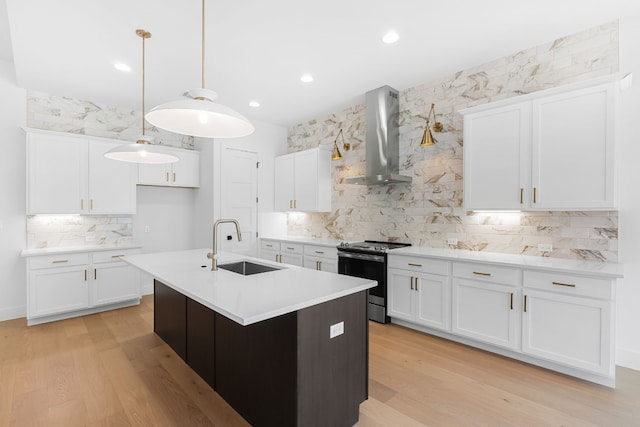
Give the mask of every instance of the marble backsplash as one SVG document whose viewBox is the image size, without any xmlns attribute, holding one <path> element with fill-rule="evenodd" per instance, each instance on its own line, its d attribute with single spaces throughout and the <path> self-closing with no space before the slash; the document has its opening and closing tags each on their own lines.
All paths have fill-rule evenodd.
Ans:
<svg viewBox="0 0 640 427">
<path fill-rule="evenodd" d="M 43 248 L 89 246 L 120 246 L 132 244 L 133 220 L 132 216 L 91 216 L 69 215 L 38 215 L 27 217 L 27 249 Z"/>
<path fill-rule="evenodd" d="M 456 111 L 472 106 L 618 72 L 618 21 L 609 23 L 501 58 L 432 82 L 400 91 L 400 174 L 413 176 L 413 183 L 381 186 L 357 186 L 343 183 L 346 178 L 363 175 L 365 167 L 364 133 L 365 105 L 356 105 L 322 118 L 299 124 L 288 129 L 288 150 L 294 152 L 322 145 L 332 147 L 335 137 L 342 128 L 345 140 L 351 144 L 351 151 L 343 151 L 343 160 L 333 163 L 332 211 L 328 213 L 288 214 L 288 234 L 350 240 L 368 239 L 393 240 L 431 247 L 453 247 L 472 250 L 608 261 L 617 261 L 618 245 L 618 212 L 548 212 L 482 213 L 466 212 L 463 207 L 462 116 Z M 444 124 L 444 132 L 433 134 L 438 142 L 434 147 L 420 147 L 427 113 L 432 102 L 436 105 L 437 119 Z M 554 249 L 550 254 L 537 251 L 540 243 L 551 243 Z M 456 245 L 447 245 L 448 239 L 457 239 Z"/>
</svg>

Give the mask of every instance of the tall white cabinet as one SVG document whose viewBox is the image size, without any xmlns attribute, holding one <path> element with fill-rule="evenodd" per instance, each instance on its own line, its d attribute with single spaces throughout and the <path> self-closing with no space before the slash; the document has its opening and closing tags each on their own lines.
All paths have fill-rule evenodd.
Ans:
<svg viewBox="0 0 640 427">
<path fill-rule="evenodd" d="M 275 162 L 275 210 L 283 212 L 290 211 L 313 212 L 326 212 L 331 210 L 331 179 L 330 150 L 323 147 L 311 149 L 276 157 Z"/>
<path fill-rule="evenodd" d="M 616 75 L 542 91 L 462 110 L 464 118 L 464 203 L 466 210 L 602 210 L 616 209 L 615 178 L 615 138 L 617 97 L 620 89 L 620 76 Z"/>
</svg>

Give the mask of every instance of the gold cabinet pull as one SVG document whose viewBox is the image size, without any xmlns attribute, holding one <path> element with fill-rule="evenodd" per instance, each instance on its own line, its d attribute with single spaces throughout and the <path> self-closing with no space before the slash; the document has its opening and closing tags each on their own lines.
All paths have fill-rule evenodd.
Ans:
<svg viewBox="0 0 640 427">
<path fill-rule="evenodd" d="M 524 311 L 526 314 L 527 310 L 527 295 L 524 295 Z"/>
<path fill-rule="evenodd" d="M 416 291 L 420 290 L 418 288 L 418 284 L 419 278 L 415 277 L 417 278 L 414 278 L 415 280 L 414 284 L 415 290 Z"/>
<path fill-rule="evenodd" d="M 411 290 L 414 290 L 414 277 L 410 277 L 410 286 Z"/>
<path fill-rule="evenodd" d="M 324 251 L 320 251 L 316 250 L 315 253 L 320 254 L 324 254 L 325 252 Z"/>
<path fill-rule="evenodd" d="M 117 255 L 113 255 L 112 258 L 120 258 L 125 256 L 124 254 L 121 254 Z"/>
<path fill-rule="evenodd" d="M 84 210 L 84 201 L 85 200 L 81 199 L 81 210 Z"/>
<path fill-rule="evenodd" d="M 56 260 L 52 261 L 53 264 L 66 263 L 70 261 L 66 259 L 61 259 L 63 260 Z"/>
<path fill-rule="evenodd" d="M 286 247 L 287 250 L 292 250 L 292 251 L 296 249 L 293 247 Z"/>
<path fill-rule="evenodd" d="M 84 273 L 84 281 L 87 281 L 87 271 L 85 268 Z"/>
<path fill-rule="evenodd" d="M 166 172 L 166 182 L 169 182 L 169 172 Z"/>
<path fill-rule="evenodd" d="M 510 293 L 510 310 L 513 310 L 513 305 L 514 293 Z"/>
<path fill-rule="evenodd" d="M 418 267 L 422 267 L 422 264 L 410 263 L 408 263 L 409 266 Z"/>
<path fill-rule="evenodd" d="M 575 284 L 567 283 L 565 283 L 553 281 L 552 284 L 555 285 L 569 287 L 574 287 L 575 289 L 576 285 Z"/>
<path fill-rule="evenodd" d="M 537 203 L 537 190 L 535 186 L 533 189 L 533 203 Z"/>
<path fill-rule="evenodd" d="M 93 199 L 91 199 L 90 202 L 90 210 L 93 210 L 94 209 L 93 204 Z"/>
<path fill-rule="evenodd" d="M 520 188 L 520 204 L 523 204 L 524 194 L 524 189 L 522 188 Z"/>
<path fill-rule="evenodd" d="M 177 182 L 176 181 L 176 174 L 174 171 L 173 176 L 173 183 Z"/>
<path fill-rule="evenodd" d="M 491 276 L 491 273 L 481 272 L 474 271 L 473 274 L 477 275 L 486 276 Z"/>
<path fill-rule="evenodd" d="M 94 268 L 94 280 L 98 279 L 97 278 L 97 269 Z"/>
<path fill-rule="evenodd" d="M 271 248 L 274 246 L 271 244 L 267 244 L 264 246 Z"/>
</svg>

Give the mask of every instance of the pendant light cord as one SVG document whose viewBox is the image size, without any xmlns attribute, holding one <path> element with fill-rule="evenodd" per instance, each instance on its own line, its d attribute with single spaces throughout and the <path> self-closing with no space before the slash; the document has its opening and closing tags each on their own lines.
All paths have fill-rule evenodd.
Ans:
<svg viewBox="0 0 640 427">
<path fill-rule="evenodd" d="M 202 0 L 202 6 L 201 29 L 202 36 L 201 45 L 201 55 L 202 59 L 201 68 L 201 83 L 203 90 L 205 87 L 205 0 Z"/>
<path fill-rule="evenodd" d="M 142 101 L 141 105 L 142 109 L 142 121 L 141 119 L 142 134 L 144 137 L 145 133 L 145 39 L 146 39 L 151 37 L 151 33 L 143 29 L 137 29 L 136 33 L 142 40 Z"/>
</svg>

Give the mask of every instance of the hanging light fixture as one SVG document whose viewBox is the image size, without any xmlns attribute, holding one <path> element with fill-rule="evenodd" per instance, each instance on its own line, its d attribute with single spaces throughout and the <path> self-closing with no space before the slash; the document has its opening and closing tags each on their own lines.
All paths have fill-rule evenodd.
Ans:
<svg viewBox="0 0 640 427">
<path fill-rule="evenodd" d="M 205 88 L 205 0 L 202 0 L 202 17 L 201 88 L 192 89 L 184 93 L 184 98 L 162 104 L 154 108 L 147 114 L 146 119 L 155 126 L 172 132 L 200 137 L 217 138 L 230 138 L 246 136 L 254 132 L 254 126 L 242 115 L 229 107 L 212 102 L 219 97 L 216 92 Z"/>
<path fill-rule="evenodd" d="M 337 144 L 338 138 L 342 137 L 342 144 L 343 148 L 345 151 L 349 151 L 350 147 L 350 143 L 345 143 L 342 129 L 341 128 L 337 136 L 334 141 L 334 144 L 332 156 L 331 160 L 342 160 L 342 156 L 339 149 Z"/>
<path fill-rule="evenodd" d="M 173 163 L 179 161 L 178 157 L 163 151 L 160 147 L 151 145 L 152 138 L 145 135 L 145 40 L 151 37 L 151 33 L 142 29 L 137 29 L 136 33 L 142 40 L 142 124 L 142 134 L 135 143 L 121 145 L 110 150 L 105 153 L 105 157 L 116 160 L 136 163 L 159 164 Z"/>
<path fill-rule="evenodd" d="M 432 146 L 436 144 L 437 140 L 433 136 L 431 131 L 430 120 L 431 116 L 433 116 L 434 123 L 433 126 L 433 130 L 436 132 L 442 132 L 443 128 L 443 124 L 437 121 L 436 118 L 435 109 L 434 111 L 435 104 L 432 102 L 430 110 L 427 116 L 426 122 L 426 126 L 420 146 Z"/>
</svg>

